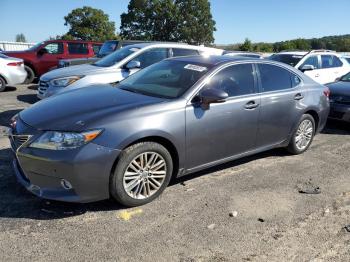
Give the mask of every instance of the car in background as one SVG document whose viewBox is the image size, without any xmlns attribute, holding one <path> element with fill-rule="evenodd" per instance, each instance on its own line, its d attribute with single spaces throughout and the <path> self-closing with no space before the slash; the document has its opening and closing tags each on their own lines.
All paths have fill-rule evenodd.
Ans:
<svg viewBox="0 0 350 262">
<path fill-rule="evenodd" d="M 12 131 L 8 132 L 15 156 L 13 164 L 18 181 L 31 192 L 39 197 L 69 202 L 92 202 L 112 197 L 125 206 L 136 206 L 146 204 L 159 196 L 173 177 L 182 176 L 242 157 L 279 147 L 286 147 L 291 154 L 301 154 L 309 148 L 315 135 L 324 127 L 329 112 L 328 89 L 288 65 L 266 60 L 221 56 L 195 56 L 171 58 L 152 65 L 127 78 L 116 87 L 109 85 L 100 85 L 65 93 L 35 104 L 11 120 Z"/>
<path fill-rule="evenodd" d="M 46 73 L 40 78 L 38 92 L 38 98 L 43 99 L 53 95 L 88 86 L 92 84 L 100 84 L 117 83 L 139 70 L 162 60 L 172 57 L 198 55 L 222 55 L 223 50 L 213 48 L 174 43 L 141 43 L 132 45 L 126 46 L 106 56 L 100 60 L 92 64 L 88 64 L 73 66 L 66 68 L 62 68 Z"/>
<path fill-rule="evenodd" d="M 24 64 L 22 59 L 15 58 L 9 57 L 1 53 L 0 54 L 0 92 L 1 92 L 5 90 L 7 85 L 13 85 L 22 84 L 25 80 L 27 76 L 27 73 L 24 67 Z"/>
<path fill-rule="evenodd" d="M 107 55 L 125 46 L 140 43 L 144 43 L 148 41 L 128 40 L 109 40 L 105 42 L 104 42 L 98 53 L 94 57 L 84 58 L 68 59 L 64 59 L 60 60 L 58 64 L 58 68 L 66 67 L 74 65 L 85 64 L 90 64 L 95 62 Z"/>
<path fill-rule="evenodd" d="M 232 56 L 239 56 L 252 58 L 263 59 L 263 56 L 261 54 L 252 52 L 236 51 L 224 51 L 223 55 Z"/>
<path fill-rule="evenodd" d="M 350 73 L 349 73 L 339 79 L 338 81 L 327 85 L 327 86 L 330 90 L 330 111 L 329 118 L 332 119 L 350 122 Z"/>
<path fill-rule="evenodd" d="M 350 66 L 348 62 L 343 59 L 341 55 L 337 54 L 335 51 L 327 50 L 313 50 L 308 52 L 306 51 L 283 51 L 272 55 L 268 58 L 271 60 L 282 62 L 290 65 L 298 69 L 303 72 L 317 82 L 323 84 L 334 82 L 338 78 L 344 75 L 350 71 Z"/>
<path fill-rule="evenodd" d="M 41 75 L 58 66 L 58 60 L 66 58 L 72 58 L 91 57 L 98 53 L 102 43 L 98 42 L 89 41 L 71 40 L 51 40 L 47 41 L 41 42 L 26 50 L 18 51 L 4 51 L 3 54 L 13 57 L 19 58 L 24 60 L 24 66 L 27 72 L 27 78 L 25 82 L 27 84 L 31 83 L 36 77 L 40 77 Z"/>
<path fill-rule="evenodd" d="M 350 56 L 343 56 L 343 57 L 350 65 Z"/>
</svg>

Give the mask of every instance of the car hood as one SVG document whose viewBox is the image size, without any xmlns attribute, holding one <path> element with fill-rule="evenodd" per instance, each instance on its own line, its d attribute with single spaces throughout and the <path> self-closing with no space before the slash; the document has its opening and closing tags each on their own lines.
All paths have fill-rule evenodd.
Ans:
<svg viewBox="0 0 350 262">
<path fill-rule="evenodd" d="M 62 68 L 56 69 L 49 72 L 43 75 L 40 79 L 44 81 L 49 81 L 53 79 L 58 78 L 70 76 L 92 75 L 95 74 L 102 72 L 107 72 L 113 70 L 111 67 L 100 67 L 89 64 L 85 64 L 83 65 L 79 65 Z"/>
<path fill-rule="evenodd" d="M 333 95 L 345 95 L 350 96 L 350 82 L 340 81 L 338 82 L 332 83 L 327 85 L 329 88 L 332 96 Z"/>
<path fill-rule="evenodd" d="M 160 103 L 166 101 L 165 99 L 147 96 L 123 90 L 110 85 L 96 85 L 68 92 L 40 101 L 24 111 L 20 112 L 19 116 L 25 123 L 37 129 L 42 130 L 71 131 L 81 131 L 93 127 L 94 121 L 99 121 L 103 118 L 113 116 L 130 109 L 138 109 L 144 106 Z"/>
</svg>

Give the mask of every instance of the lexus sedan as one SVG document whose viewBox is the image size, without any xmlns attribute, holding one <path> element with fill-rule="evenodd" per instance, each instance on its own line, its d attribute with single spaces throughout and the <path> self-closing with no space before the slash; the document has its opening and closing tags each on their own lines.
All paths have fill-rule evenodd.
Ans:
<svg viewBox="0 0 350 262">
<path fill-rule="evenodd" d="M 350 73 L 349 73 L 339 79 L 339 81 L 326 85 L 329 87 L 330 91 L 330 111 L 329 118 L 346 122 L 350 122 Z"/>
<path fill-rule="evenodd" d="M 77 202 L 90 202 L 111 197 L 126 206 L 138 206 L 151 201 L 160 195 L 172 178 L 186 175 L 222 163 L 278 147 L 285 147 L 293 154 L 300 154 L 308 149 L 315 134 L 324 127 L 329 111 L 329 90 L 290 66 L 275 61 L 224 56 L 192 56 L 168 59 L 141 70 L 115 86 L 92 86 L 53 97 L 35 104 L 12 119 L 12 129 L 8 130 L 10 139 L 15 156 L 13 164 L 18 181 L 38 197 L 57 200 Z"/>
</svg>

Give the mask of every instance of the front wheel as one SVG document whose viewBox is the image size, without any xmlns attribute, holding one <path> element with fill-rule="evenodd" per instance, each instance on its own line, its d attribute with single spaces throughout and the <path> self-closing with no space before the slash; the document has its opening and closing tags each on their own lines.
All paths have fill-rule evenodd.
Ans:
<svg viewBox="0 0 350 262">
<path fill-rule="evenodd" d="M 5 90 L 6 88 L 6 84 L 5 80 L 1 77 L 0 78 L 0 92 L 6 91 Z"/>
<path fill-rule="evenodd" d="M 314 119 L 311 115 L 307 114 L 304 114 L 299 122 L 297 129 L 294 132 L 291 140 L 287 148 L 290 153 L 295 154 L 300 154 L 304 152 L 308 149 L 312 142 L 315 134 L 315 123 Z"/>
<path fill-rule="evenodd" d="M 35 77 L 35 73 L 34 73 L 33 69 L 28 66 L 25 65 L 24 67 L 27 73 L 27 76 L 24 82 L 24 84 L 29 84 L 33 82 Z"/>
<path fill-rule="evenodd" d="M 115 200 L 123 205 L 130 207 L 142 205 L 152 201 L 162 193 L 169 183 L 173 169 L 172 157 L 166 148 L 158 143 L 150 142 L 142 142 L 129 147 L 122 152 L 114 172 L 111 177 L 110 184 L 110 194 Z"/>
</svg>

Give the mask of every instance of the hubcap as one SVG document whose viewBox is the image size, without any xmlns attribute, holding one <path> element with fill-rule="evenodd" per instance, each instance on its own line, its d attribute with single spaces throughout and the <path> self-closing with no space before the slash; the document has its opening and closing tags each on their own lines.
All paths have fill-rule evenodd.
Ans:
<svg viewBox="0 0 350 262">
<path fill-rule="evenodd" d="M 305 119 L 305 120 L 301 122 L 296 133 L 295 140 L 296 147 L 300 150 L 305 150 L 303 149 L 307 148 L 310 143 L 314 132 L 312 123 L 309 119 Z"/>
<path fill-rule="evenodd" d="M 139 155 L 132 160 L 129 164 L 124 174 L 123 180 L 123 184 L 125 192 L 131 197 L 135 199 L 144 199 L 149 197 L 156 193 L 160 188 L 165 180 L 167 169 L 166 163 L 163 157 L 159 154 L 155 152 L 146 152 Z"/>
</svg>

